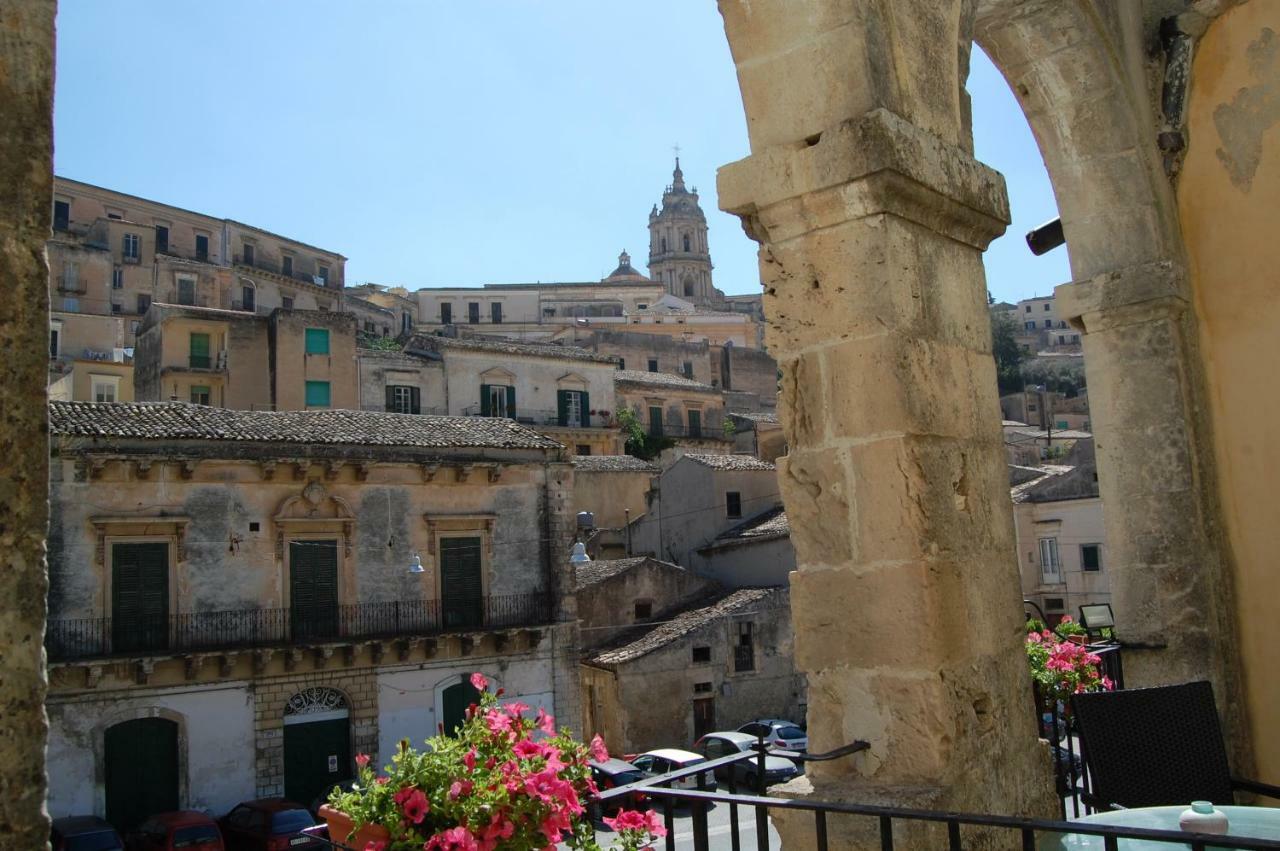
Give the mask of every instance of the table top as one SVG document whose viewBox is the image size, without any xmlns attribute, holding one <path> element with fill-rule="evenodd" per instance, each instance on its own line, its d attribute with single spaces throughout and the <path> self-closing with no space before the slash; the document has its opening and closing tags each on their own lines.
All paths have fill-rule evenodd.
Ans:
<svg viewBox="0 0 1280 851">
<path fill-rule="evenodd" d="M 1071 820 L 1096 825 L 1110 825 L 1157 830 L 1180 830 L 1179 819 L 1188 806 L 1165 806 L 1101 812 Z M 1219 810 L 1227 816 L 1229 824 L 1228 834 L 1234 836 L 1280 840 L 1280 809 L 1263 807 L 1219 806 Z M 1042 836 L 1038 844 L 1039 851 L 1101 851 L 1104 847 L 1103 837 L 1077 834 L 1049 834 Z M 1190 849 L 1189 845 L 1133 839 L 1120 839 L 1118 844 L 1121 851 L 1176 851 L 1180 849 Z"/>
</svg>

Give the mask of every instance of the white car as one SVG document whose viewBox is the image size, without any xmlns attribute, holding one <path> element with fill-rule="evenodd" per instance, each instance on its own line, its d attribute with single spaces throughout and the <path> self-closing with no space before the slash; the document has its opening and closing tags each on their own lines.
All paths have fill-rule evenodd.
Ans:
<svg viewBox="0 0 1280 851">
<path fill-rule="evenodd" d="M 807 733 L 795 723 L 782 719 L 757 719 L 738 728 L 738 732 L 756 737 L 763 735 L 766 743 L 775 748 L 799 752 L 803 753 L 807 751 Z"/>
<path fill-rule="evenodd" d="M 694 743 L 694 748 L 709 759 L 715 759 L 744 751 L 750 751 L 758 739 L 754 736 L 734 731 L 727 731 L 707 734 Z M 801 772 L 791 760 L 779 756 L 765 755 L 765 785 L 791 780 Z M 758 762 L 754 754 L 752 759 L 732 764 L 732 775 L 740 787 L 739 791 L 751 791 L 757 787 Z M 719 777 L 726 778 L 730 775 L 729 766 L 723 766 L 716 770 Z"/>
<path fill-rule="evenodd" d="M 630 762 L 642 771 L 652 776 L 669 773 L 707 761 L 703 754 L 672 748 L 648 751 L 637 756 Z M 670 787 L 678 789 L 698 789 L 699 776 L 695 774 L 673 780 Z M 713 773 L 709 772 L 702 776 L 703 789 L 707 791 L 715 791 L 718 785 Z"/>
</svg>

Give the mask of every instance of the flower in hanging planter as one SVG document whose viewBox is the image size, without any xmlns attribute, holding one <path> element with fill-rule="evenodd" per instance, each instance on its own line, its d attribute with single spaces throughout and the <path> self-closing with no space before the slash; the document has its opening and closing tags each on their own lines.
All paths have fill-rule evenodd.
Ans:
<svg viewBox="0 0 1280 851">
<path fill-rule="evenodd" d="M 603 742 L 597 735 L 588 745 L 575 740 L 565 731 L 556 731 L 554 718 L 542 708 L 530 719 L 528 705 L 515 701 L 500 706 L 498 694 L 488 692 L 489 681 L 477 672 L 469 680 L 480 693 L 454 736 L 436 735 L 421 752 L 403 742 L 383 775 L 375 775 L 367 755 L 357 757 L 359 778 L 348 793 L 336 788 L 322 814 L 330 823 L 332 839 L 368 851 L 470 851 L 524 851 L 562 842 L 575 849 L 596 849 L 593 826 L 586 817 L 585 800 L 598 791 L 590 776 L 590 760 L 609 758 Z M 619 848 L 637 849 L 665 833 L 659 817 L 651 812 L 620 811 L 616 816 Z"/>
</svg>

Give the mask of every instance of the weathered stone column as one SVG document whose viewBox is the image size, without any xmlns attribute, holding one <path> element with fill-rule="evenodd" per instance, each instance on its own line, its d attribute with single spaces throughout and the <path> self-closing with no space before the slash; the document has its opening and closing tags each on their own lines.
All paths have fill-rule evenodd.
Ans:
<svg viewBox="0 0 1280 851">
<path fill-rule="evenodd" d="M 0 847 L 21 851 L 45 848 L 50 829 L 44 809 L 46 720 L 43 703 L 46 689 L 43 643 L 47 581 L 45 539 L 48 520 L 48 466 L 46 397 L 48 336 L 48 276 L 44 245 L 50 234 L 52 195 L 52 116 L 55 4 L 50 0 L 18 0 L 5 3 L 0 13 L 0 167 L 0 279 L 6 291 L 0 314 L 0 483 Z"/>
<path fill-rule="evenodd" d="M 1228 730 L 1236 770 L 1245 774 L 1252 763 L 1241 691 L 1231 578 L 1222 553 L 1221 509 L 1217 501 L 1207 409 L 1196 402 L 1204 393 L 1197 331 L 1185 269 L 1172 261 L 1154 261 L 1056 288 L 1060 314 L 1086 333 L 1082 337 L 1088 371 L 1090 403 L 1098 460 L 1100 493 L 1106 506 L 1107 559 L 1118 636 L 1126 645 L 1123 657 L 1127 687 L 1210 679 Z"/>
<path fill-rule="evenodd" d="M 967 811 L 1051 815 L 1048 758 L 1038 747 L 1022 638 L 1022 615 L 981 253 L 1009 220 L 1003 180 L 970 153 L 957 50 L 966 58 L 962 4 L 920 3 L 730 3 L 721 2 L 743 89 L 754 154 L 720 170 L 719 200 L 762 245 L 760 253 L 768 343 L 783 372 L 780 412 L 792 452 L 778 467 L 799 566 L 791 581 L 798 666 L 808 674 L 810 750 L 821 751 L 864 738 L 872 750 L 849 759 L 817 764 L 781 794 L 810 793 L 816 798 Z M 843 847 L 879 847 L 874 820 L 835 819 L 832 841 Z M 775 817 L 787 848 L 812 846 L 812 820 Z M 941 847 L 945 841 L 902 823 L 897 847 Z M 974 835 L 966 837 L 966 847 L 1017 847 L 1017 838 Z"/>
</svg>

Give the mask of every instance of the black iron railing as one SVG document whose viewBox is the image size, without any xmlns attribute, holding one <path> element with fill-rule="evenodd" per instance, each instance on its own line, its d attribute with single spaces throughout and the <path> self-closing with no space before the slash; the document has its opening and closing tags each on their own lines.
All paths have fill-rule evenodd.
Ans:
<svg viewBox="0 0 1280 851">
<path fill-rule="evenodd" d="M 1170 844 L 1170 849 L 1190 847 L 1195 851 L 1226 847 L 1254 851 L 1280 848 L 1280 839 L 1229 837 L 1088 823 L 903 808 L 864 804 L 829 803 L 764 796 L 763 788 L 741 795 L 734 786 L 735 771 L 727 771 L 729 793 L 669 788 L 674 780 L 697 775 L 700 783 L 713 769 L 747 760 L 758 760 L 756 775 L 763 785 L 765 755 L 780 756 L 803 762 L 823 761 L 846 756 L 868 747 L 866 742 L 857 742 L 824 754 L 803 754 L 769 749 L 761 740 L 748 751 L 604 791 L 594 798 L 593 805 L 605 810 L 613 800 L 625 805 L 635 792 L 642 792 L 662 811 L 667 830 L 664 847 L 672 851 L 676 848 L 675 806 L 689 806 L 694 850 L 703 851 L 711 846 L 707 815 L 710 806 L 728 804 L 731 847 L 737 851 L 745 842 L 738 809 L 745 807 L 754 813 L 755 846 L 762 851 L 770 847 L 769 814 L 783 809 L 812 813 L 813 848 L 826 851 L 833 820 L 846 818 L 851 826 L 859 823 L 878 840 L 882 851 L 893 851 L 899 838 L 906 847 L 926 847 L 960 851 L 968 847 L 989 847 L 1004 834 L 1025 851 L 1035 851 L 1038 840 L 1054 835 L 1071 834 L 1100 837 L 1105 851 L 1118 851 L 1122 838 Z M 916 830 L 933 824 L 935 835 L 922 841 L 914 832 L 911 841 L 895 832 L 895 827 L 914 826 Z"/>
<path fill-rule="evenodd" d="M 536 626 L 551 622 L 555 608 L 549 594 L 532 594 L 491 596 L 460 602 L 433 600 L 411 600 L 311 608 L 271 608 L 218 611 L 147 617 L 67 619 L 49 621 L 45 642 L 50 661 L 66 661 L 148 653 L 166 654 L 266 646 L 437 635 L 451 632 Z"/>
</svg>

